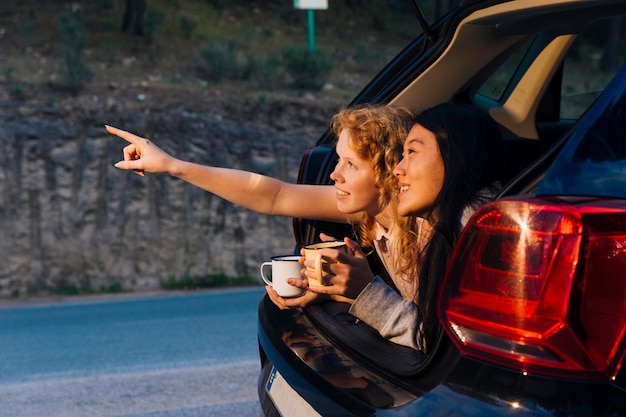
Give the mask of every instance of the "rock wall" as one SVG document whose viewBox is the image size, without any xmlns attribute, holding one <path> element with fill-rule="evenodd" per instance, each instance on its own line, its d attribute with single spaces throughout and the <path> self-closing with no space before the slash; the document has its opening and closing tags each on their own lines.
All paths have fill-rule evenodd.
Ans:
<svg viewBox="0 0 626 417">
<path fill-rule="evenodd" d="M 266 115 L 265 123 L 251 122 L 227 118 L 216 113 L 191 113 L 180 107 L 156 111 L 134 111 L 112 107 L 96 110 L 63 108 L 52 103 L 32 108 L 3 104 L 0 112 L 0 297 L 45 294 L 49 289 L 70 284 L 82 289 L 96 289 L 118 283 L 125 289 L 139 291 L 158 288 L 162 280 L 222 273 L 232 276 L 258 276 L 258 265 L 273 255 L 293 252 L 294 247 L 291 219 L 262 215 L 249 211 L 167 175 L 147 175 L 143 177 L 114 168 L 113 164 L 122 158 L 123 141 L 106 133 L 103 124 L 111 124 L 150 138 L 167 151 L 180 158 L 211 165 L 246 169 L 295 182 L 302 153 L 321 135 L 329 116 L 324 111 L 314 117 L 301 109 L 299 118 L 274 108 L 272 117 Z"/>
</svg>

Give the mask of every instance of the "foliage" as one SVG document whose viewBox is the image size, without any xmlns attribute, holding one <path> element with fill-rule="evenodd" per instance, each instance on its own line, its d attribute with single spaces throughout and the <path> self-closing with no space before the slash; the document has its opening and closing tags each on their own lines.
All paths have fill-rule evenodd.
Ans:
<svg viewBox="0 0 626 417">
<path fill-rule="evenodd" d="M 180 28 L 184 39 L 191 39 L 196 29 L 197 25 L 196 21 L 185 16 L 181 14 L 179 21 Z"/>
<path fill-rule="evenodd" d="M 14 75 L 15 67 L 10 66 L 5 69 L 5 79 L 7 83 L 9 83 L 10 87 L 9 91 L 12 96 L 17 98 L 22 96 L 23 92 L 23 84 L 15 79 L 13 73 Z"/>
<path fill-rule="evenodd" d="M 58 29 L 59 37 L 62 44 L 62 63 L 61 72 L 66 86 L 73 95 L 77 94 L 93 77 L 93 73 L 89 67 L 83 60 L 81 55 L 86 43 L 87 38 L 82 18 L 78 13 L 64 13 L 59 16 Z"/>
<path fill-rule="evenodd" d="M 247 275 L 240 277 L 231 277 L 221 273 L 218 274 L 210 275 L 203 277 L 193 277 L 186 274 L 186 276 L 179 279 L 173 278 L 161 282 L 161 288 L 167 290 L 183 290 L 209 288 L 240 286 L 248 286 L 259 285 L 259 281 Z"/>
<path fill-rule="evenodd" d="M 321 89 L 328 79 L 334 67 L 334 61 L 330 56 L 322 51 L 310 51 L 308 48 L 296 46 L 285 46 L 282 51 L 286 71 L 291 77 L 295 88 L 310 90 L 317 90 Z"/>
<path fill-rule="evenodd" d="M 49 294 L 62 295 L 77 295 L 100 294 L 115 294 L 125 292 L 120 282 L 110 283 L 112 284 L 102 285 L 96 289 L 90 287 L 86 288 L 79 287 L 78 285 L 69 282 L 65 280 L 61 280 L 53 287 L 48 289 Z"/>
<path fill-rule="evenodd" d="M 115 62 L 119 61 L 120 57 L 122 53 L 122 49 L 120 43 L 115 40 L 112 40 L 104 42 L 101 47 L 104 56 L 107 57 L 107 66 L 113 65 Z"/>
<path fill-rule="evenodd" d="M 154 34 L 157 28 L 165 19 L 165 14 L 159 10 L 155 8 L 149 7 L 146 13 L 143 24 L 144 36 L 147 42 L 152 42 L 153 38 L 154 38 Z"/>
<path fill-rule="evenodd" d="M 206 64 L 205 69 L 209 77 L 215 82 L 220 82 L 226 79 L 245 79 L 249 74 L 248 64 L 240 56 L 235 41 L 229 39 L 225 44 L 219 41 L 215 41 L 209 44 L 208 47 L 200 51 L 200 55 L 204 58 Z"/>
<path fill-rule="evenodd" d="M 115 7 L 115 0 L 98 0 L 97 4 L 105 9 L 114 9 Z"/>
<path fill-rule="evenodd" d="M 368 44 L 363 42 L 357 44 L 355 49 L 354 58 L 358 66 L 358 70 L 362 72 L 366 72 L 370 71 L 374 68 L 380 68 L 384 64 L 386 59 L 385 55 L 375 48 Z"/>
<path fill-rule="evenodd" d="M 249 53 L 240 52 L 237 42 L 231 39 L 226 42 L 215 41 L 211 42 L 208 46 L 200 51 L 200 55 L 203 59 L 203 69 L 209 79 L 216 83 L 222 82 L 226 79 L 235 80 L 251 80 L 263 87 L 278 87 L 283 84 L 284 74 L 284 70 L 280 59 L 275 57 L 258 54 L 253 52 Z"/>
<path fill-rule="evenodd" d="M 275 57 L 259 55 L 252 53 L 247 55 L 248 65 L 251 79 L 257 82 L 262 88 L 276 88 L 283 85 L 284 73 L 280 59 Z"/>
<path fill-rule="evenodd" d="M 64 65 L 62 72 L 65 82 L 71 93 L 75 95 L 83 88 L 85 84 L 92 80 L 93 74 L 91 70 L 83 60 L 80 55 L 69 49 L 63 51 L 62 57 Z"/>
</svg>

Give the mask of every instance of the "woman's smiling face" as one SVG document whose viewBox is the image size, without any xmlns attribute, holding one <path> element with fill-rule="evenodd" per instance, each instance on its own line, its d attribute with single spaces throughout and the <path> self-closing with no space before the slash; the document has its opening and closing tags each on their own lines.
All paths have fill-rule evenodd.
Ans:
<svg viewBox="0 0 626 417">
<path fill-rule="evenodd" d="M 338 157 L 338 161 L 336 167 L 329 177 L 335 182 L 337 206 L 338 210 L 344 213 L 349 214 L 365 211 L 372 216 L 379 214 L 381 210 L 378 201 L 379 193 L 375 185 L 374 179 L 374 172 L 370 165 L 370 162 L 358 157 L 352 148 L 349 130 L 345 129 L 341 131 L 336 147 L 336 152 Z"/>
<path fill-rule="evenodd" d="M 398 179 L 399 195 L 398 214 L 402 216 L 426 216 L 432 208 L 443 186 L 445 167 L 439 149 L 437 140 L 434 134 L 420 125 L 416 123 L 409 133 L 405 142 L 403 152 L 403 157 L 394 170 L 394 174 Z"/>
</svg>

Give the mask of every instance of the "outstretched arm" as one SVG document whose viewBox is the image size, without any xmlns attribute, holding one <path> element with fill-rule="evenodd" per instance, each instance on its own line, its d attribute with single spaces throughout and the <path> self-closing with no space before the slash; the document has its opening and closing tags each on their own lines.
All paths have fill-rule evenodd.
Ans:
<svg viewBox="0 0 626 417">
<path fill-rule="evenodd" d="M 337 211 L 334 186 L 318 185 L 291 184 L 270 177 L 246 171 L 207 166 L 181 160 L 171 156 L 149 140 L 117 128 L 106 126 L 108 132 L 130 142 L 123 150 L 124 160 L 114 164 L 117 168 L 134 171 L 142 176 L 145 172 L 156 173 L 167 173 L 212 193 L 231 202 L 264 214 L 342 222 L 357 218 Z"/>
</svg>

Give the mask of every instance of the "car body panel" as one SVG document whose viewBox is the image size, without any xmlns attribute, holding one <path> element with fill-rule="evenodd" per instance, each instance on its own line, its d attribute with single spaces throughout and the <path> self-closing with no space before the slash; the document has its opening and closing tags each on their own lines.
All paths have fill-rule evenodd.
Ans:
<svg viewBox="0 0 626 417">
<path fill-rule="evenodd" d="M 591 121 L 611 103 L 624 98 L 626 76 L 622 72 L 590 109 L 593 98 L 573 110 L 575 117 L 563 117 L 565 102 L 569 93 L 568 69 L 572 66 L 568 52 L 576 43 L 580 29 L 600 16 L 626 15 L 626 2 L 614 0 L 542 0 L 482 1 L 462 1 L 458 8 L 438 21 L 409 45 L 376 76 L 350 104 L 375 102 L 406 106 L 415 112 L 446 101 L 476 105 L 487 112 L 502 126 L 511 161 L 513 178 L 498 197 L 568 194 L 609 196 L 626 199 L 626 169 L 619 158 L 612 162 L 614 175 L 607 179 L 599 169 L 590 180 L 584 173 L 594 169 L 572 157 L 580 147 L 574 146 L 576 132 L 588 132 Z M 280 415 L 268 392 L 272 376 L 287 383 L 292 391 L 286 390 L 303 413 L 325 415 L 403 416 L 462 415 L 605 416 L 626 415 L 626 372 L 619 371 L 611 381 L 591 381 L 584 378 L 546 377 L 462 355 L 443 330 L 431 356 L 423 357 L 385 340 L 333 304 L 286 311 L 280 310 L 265 296 L 259 304 L 259 339 L 262 370 L 258 390 L 266 416 Z M 334 138 L 327 130 L 304 160 L 299 183 L 328 183 L 333 164 Z M 297 246 L 313 241 L 320 231 L 336 235 L 350 230 L 336 224 L 294 219 Z M 626 147 L 623 134 L 608 140 L 610 151 L 620 156 Z M 498 79 L 502 67 L 508 68 L 495 94 L 483 94 L 487 83 Z M 604 180 L 611 184 L 603 189 L 597 184 Z M 623 126 L 626 117 L 615 117 Z"/>
</svg>

